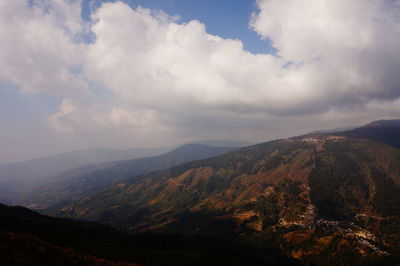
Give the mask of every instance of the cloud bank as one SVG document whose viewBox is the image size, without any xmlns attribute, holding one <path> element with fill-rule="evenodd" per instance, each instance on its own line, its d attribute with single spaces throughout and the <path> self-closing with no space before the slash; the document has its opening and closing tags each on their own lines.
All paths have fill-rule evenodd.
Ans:
<svg viewBox="0 0 400 266">
<path fill-rule="evenodd" d="M 265 39 L 269 39 L 276 50 L 276 54 L 254 54 L 244 50 L 241 40 L 224 39 L 207 33 L 206 26 L 197 20 L 183 23 L 166 14 L 142 8 L 132 8 L 121 2 L 105 3 L 93 11 L 91 22 L 81 20 L 81 1 L 41 1 L 30 3 L 23 1 L 1 1 L 0 6 L 0 38 L 5 41 L 0 44 L 0 80 L 14 83 L 22 93 L 43 93 L 59 97 L 61 103 L 58 111 L 49 118 L 49 124 L 59 132 L 71 132 L 125 131 L 139 140 L 150 141 L 150 137 L 170 136 L 174 139 L 204 138 L 210 136 L 259 140 L 280 135 L 289 135 L 317 127 L 345 125 L 383 117 L 397 117 L 400 113 L 400 74 L 400 0 L 257 0 L 257 10 L 249 22 L 249 27 Z M 89 43 L 83 39 L 89 32 L 95 36 Z M 100 95 L 106 91 L 106 98 Z"/>
</svg>

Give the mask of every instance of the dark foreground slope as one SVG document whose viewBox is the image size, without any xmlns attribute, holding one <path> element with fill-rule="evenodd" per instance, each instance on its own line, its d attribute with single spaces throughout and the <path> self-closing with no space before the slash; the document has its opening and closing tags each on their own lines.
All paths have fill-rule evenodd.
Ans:
<svg viewBox="0 0 400 266">
<path fill-rule="evenodd" d="M 74 221 L 66 219 L 58 219 L 40 215 L 23 207 L 10 207 L 0 204 L 0 265 L 269 265 L 283 265 L 295 263 L 284 256 L 277 250 L 266 246 L 261 250 L 232 241 L 203 237 L 195 237 L 189 238 L 171 234 L 129 234 L 107 227 L 91 223 Z"/>
<path fill-rule="evenodd" d="M 286 254 L 305 263 L 346 265 L 351 264 L 384 263 L 388 265 L 399 263 L 400 234 L 398 230 L 400 223 L 400 153 L 397 144 L 397 139 L 393 137 L 400 128 L 386 122 L 378 127 L 373 126 L 335 134 L 314 134 L 270 142 L 249 147 L 210 159 L 189 163 L 108 186 L 98 193 L 57 210 L 53 214 L 95 221 L 137 232 L 173 232 L 188 236 L 204 235 L 226 239 L 240 239 L 244 242 L 260 241 L 258 247 L 273 242 Z M 380 133 L 371 134 L 377 128 Z M 386 132 L 386 139 L 380 132 Z"/>
<path fill-rule="evenodd" d="M 52 182 L 28 192 L 15 194 L 9 201 L 13 204 L 23 205 L 35 209 L 52 208 L 63 205 L 67 202 L 87 196 L 98 188 L 119 181 L 133 177 L 137 175 L 167 168 L 187 162 L 216 156 L 237 149 L 230 147 L 216 147 L 200 144 L 187 144 L 167 153 L 155 156 L 130 160 L 100 164 L 90 165 L 67 171 L 52 178 Z"/>
</svg>

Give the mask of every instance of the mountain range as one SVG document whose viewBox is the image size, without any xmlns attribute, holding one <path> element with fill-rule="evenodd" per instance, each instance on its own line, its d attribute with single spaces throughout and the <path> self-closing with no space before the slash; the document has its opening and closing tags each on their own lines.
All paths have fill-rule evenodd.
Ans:
<svg viewBox="0 0 400 266">
<path fill-rule="evenodd" d="M 102 148 L 91 149 L 62 153 L 40 158 L 34 159 L 24 162 L 0 165 L 0 202 L 11 203 L 10 198 L 18 198 L 21 192 L 26 192 L 51 183 L 66 179 L 75 175 L 81 175 L 96 170 L 105 169 L 117 165 L 123 161 L 160 155 L 179 148 L 180 146 L 165 148 L 140 148 L 121 150 Z M 214 147 L 223 147 L 236 148 L 251 145 L 245 141 L 222 140 L 205 140 L 203 141 L 195 141 L 188 144 L 202 144 Z M 164 167 L 169 167 L 173 165 L 167 165 Z"/>
<path fill-rule="evenodd" d="M 273 241 L 288 256 L 299 260 L 306 264 L 353 264 L 398 259 L 400 240 L 398 229 L 400 222 L 400 158 L 399 144 L 400 128 L 397 121 L 377 121 L 368 125 L 348 131 L 332 133 L 319 133 L 273 141 L 244 148 L 211 158 L 192 162 L 133 178 L 104 187 L 96 193 L 55 209 L 47 209 L 49 214 L 97 222 L 135 232 L 179 233 L 186 236 L 201 235 L 213 236 L 225 239 L 233 238 L 242 241 Z"/>
<path fill-rule="evenodd" d="M 93 164 L 105 162 L 125 160 L 150 156 L 152 156 L 164 153 L 170 150 L 169 148 L 144 148 L 123 150 L 119 150 L 103 148 L 94 148 L 96 149 L 91 149 L 69 152 L 62 153 L 45 157 L 33 159 L 25 162 L 6 164 L 0 165 L 0 186 L 3 190 L 16 191 L 23 191 L 47 183 L 55 175 L 68 170 L 89 164 Z"/>
<path fill-rule="evenodd" d="M 137 148 L 121 150 L 105 148 L 97 148 L 61 153 L 17 163 L 4 164 L 0 165 L 0 187 L 5 191 L 22 191 L 36 187 L 47 183 L 56 175 L 69 170 L 89 165 L 148 157 L 158 155 L 177 149 L 184 144 L 173 147 L 145 148 Z M 194 141 L 187 144 L 202 144 L 214 147 L 225 147 L 236 148 L 250 145 L 250 143 L 242 141 L 226 140 L 205 140 L 203 141 Z"/>
<path fill-rule="evenodd" d="M 78 168 L 68 174 L 20 199 L 27 205 L 40 201 L 41 213 L 62 218 L 52 221 L 55 225 L 66 218 L 84 221 L 75 223 L 90 224 L 100 229 L 95 233 L 103 237 L 101 231 L 110 226 L 125 232 L 131 237 L 137 237 L 152 250 L 156 250 L 152 261 L 137 257 L 130 261 L 141 264 L 164 265 L 177 265 L 165 259 L 165 248 L 172 244 L 174 253 L 173 258 L 190 265 L 262 265 L 270 264 L 337 265 L 398 265 L 400 261 L 400 204 L 400 120 L 379 120 L 358 128 L 336 132 L 319 132 L 267 142 L 238 149 L 227 148 L 210 150 L 210 146 L 188 145 L 167 154 L 148 158 L 117 163 L 109 163 L 94 167 Z M 83 247 L 79 252 L 108 260 L 112 258 L 119 260 L 124 257 L 105 257 Z M 60 247 L 60 242 L 53 242 L 39 234 L 38 238 Z M 110 246 L 114 248 L 125 242 L 111 241 Z M 67 245 L 76 246 L 76 234 Z M 169 243 L 164 246 L 157 242 L 158 238 Z M 203 255 L 210 256 L 210 259 L 197 260 Z M 37 231 L 29 231 L 29 235 L 37 235 Z M 100 247 L 94 250 L 101 250 L 102 240 L 98 240 Z M 7 234 L 14 231 L 6 227 Z M 68 231 L 69 225 L 61 231 Z M 182 152 L 178 158 L 176 152 Z"/>
<path fill-rule="evenodd" d="M 53 177 L 51 181 L 46 185 L 34 189 L 24 193 L 16 193 L 11 197 L 7 198 L 9 202 L 37 209 L 54 208 L 73 200 L 88 196 L 97 189 L 109 184 L 117 182 L 141 174 L 148 173 L 178 165 L 187 162 L 211 157 L 231 151 L 237 148 L 225 147 L 214 147 L 202 144 L 186 144 L 172 151 L 160 155 L 136 159 L 89 165 L 67 171 Z"/>
</svg>

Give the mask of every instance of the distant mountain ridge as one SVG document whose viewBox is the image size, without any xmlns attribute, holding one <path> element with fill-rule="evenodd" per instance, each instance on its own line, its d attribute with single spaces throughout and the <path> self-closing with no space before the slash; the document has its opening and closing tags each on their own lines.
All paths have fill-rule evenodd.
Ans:
<svg viewBox="0 0 400 266">
<path fill-rule="evenodd" d="M 400 120 L 379 120 L 370 123 L 361 127 L 357 128 L 347 131 L 342 132 L 334 133 L 334 135 L 339 135 L 348 137 L 368 139 L 370 140 L 379 142 L 396 148 L 400 148 Z"/>
<path fill-rule="evenodd" d="M 166 152 L 169 148 L 153 148 L 147 149 L 143 148 L 124 150 L 118 150 L 102 148 L 95 148 L 97 149 L 92 149 L 62 153 L 37 159 L 33 159 L 25 162 L 1 165 L 0 166 L 0 186 L 3 190 L 7 189 L 11 191 L 22 191 L 22 190 L 46 183 L 48 178 L 67 170 L 89 164 L 124 160 L 156 155 Z"/>
<path fill-rule="evenodd" d="M 13 204 L 20 204 L 34 208 L 46 208 L 54 205 L 56 206 L 63 203 L 86 196 L 95 190 L 109 184 L 133 177 L 137 175 L 167 168 L 187 162 L 202 159 L 219 155 L 237 149 L 229 147 L 213 147 L 201 144 L 187 144 L 167 153 L 155 156 L 136 159 L 98 164 L 87 165 L 82 167 L 70 170 L 53 177 L 51 181 L 47 184 L 25 193 L 20 193 L 10 197 L 14 200 L 7 200 Z"/>
<path fill-rule="evenodd" d="M 319 130 L 313 131 L 307 134 L 320 134 L 335 133 L 347 131 L 354 129 L 356 127 L 343 127 L 339 128 L 336 128 L 324 130 Z"/>
<path fill-rule="evenodd" d="M 201 140 L 197 141 L 192 141 L 187 144 L 202 144 L 215 147 L 227 147 L 240 148 L 252 145 L 254 144 L 249 142 L 244 141 L 232 140 Z"/>
<path fill-rule="evenodd" d="M 397 120 L 380 120 L 374 121 L 368 124 L 363 126 L 362 128 L 373 127 L 400 127 L 400 119 L 395 119 Z"/>
<path fill-rule="evenodd" d="M 62 176 L 63 172 L 83 167 L 82 169 L 92 169 L 93 166 L 98 167 L 101 162 L 105 164 L 99 168 L 105 168 L 109 162 L 111 167 L 113 162 L 118 162 L 124 160 L 136 159 L 141 158 L 158 155 L 162 154 L 180 147 L 142 148 L 137 148 L 122 150 L 103 148 L 98 148 L 82 150 L 78 151 L 66 152 L 44 157 L 34 159 L 23 162 L 17 163 L 4 164 L 0 165 L 0 201 L 3 200 L 16 192 L 26 191 L 45 184 L 52 181 L 51 179 L 56 175 Z M 250 145 L 251 144 L 243 141 L 223 140 L 206 140 L 204 141 L 195 141 L 191 144 L 203 144 L 215 147 L 235 147 L 237 148 Z"/>
</svg>

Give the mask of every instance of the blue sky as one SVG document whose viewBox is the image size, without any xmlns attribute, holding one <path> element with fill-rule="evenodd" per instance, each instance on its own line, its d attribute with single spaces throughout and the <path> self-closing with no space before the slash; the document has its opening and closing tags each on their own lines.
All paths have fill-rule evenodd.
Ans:
<svg viewBox="0 0 400 266">
<path fill-rule="evenodd" d="M 180 17 L 180 22 L 187 22 L 193 20 L 198 20 L 206 25 L 207 32 L 224 38 L 238 39 L 242 41 L 245 49 L 253 53 L 273 53 L 274 51 L 268 40 L 262 40 L 260 36 L 249 27 L 249 23 L 252 13 L 257 11 L 255 1 L 249 0 L 125 0 L 124 2 L 134 8 L 138 6 L 155 10 L 161 10 L 169 15 L 174 16 L 176 15 Z M 86 20 L 90 15 L 90 0 L 85 0 L 83 4 L 82 15 Z M 114 1 L 96 1 L 96 6 L 100 6 L 104 2 L 115 2 Z"/>
</svg>

